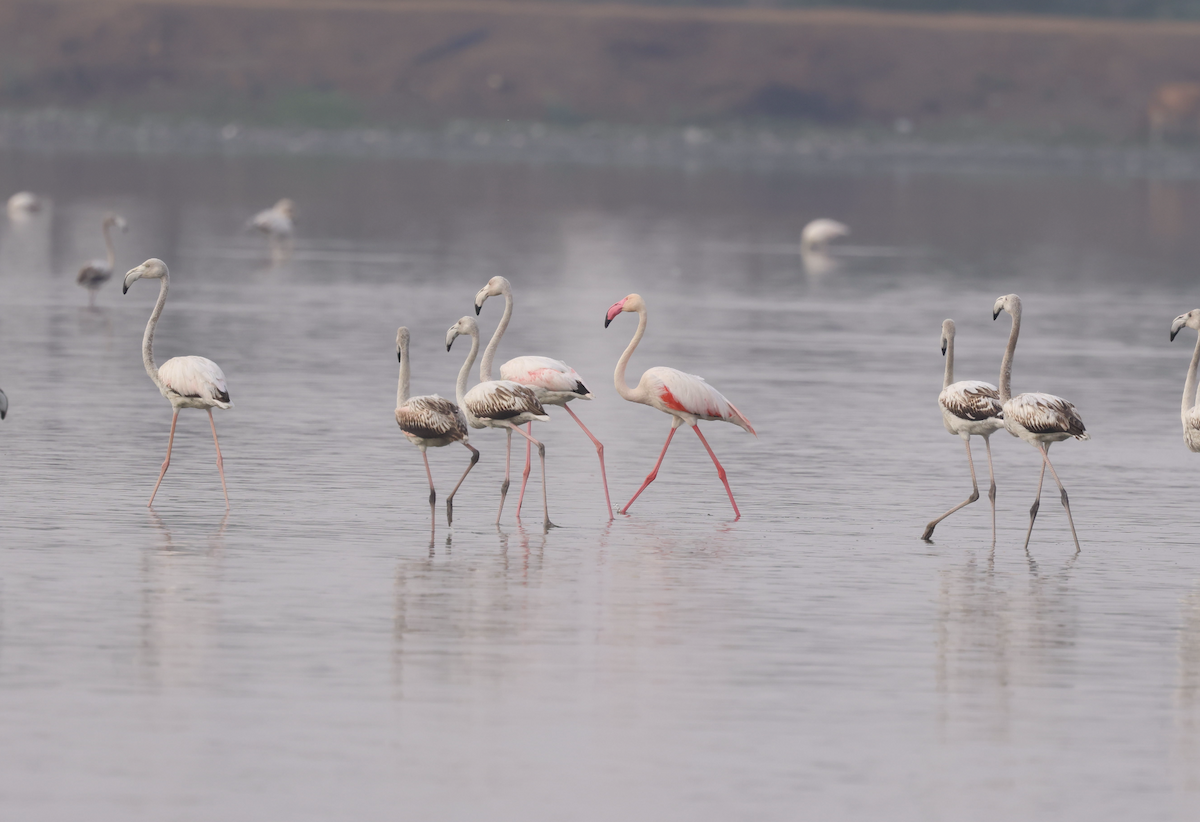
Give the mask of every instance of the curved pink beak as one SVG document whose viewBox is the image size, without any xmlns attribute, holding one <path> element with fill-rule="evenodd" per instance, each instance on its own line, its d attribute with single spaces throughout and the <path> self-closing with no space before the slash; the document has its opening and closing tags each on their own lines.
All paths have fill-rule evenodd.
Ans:
<svg viewBox="0 0 1200 822">
<path fill-rule="evenodd" d="M 621 313 L 626 300 L 622 299 L 609 308 L 606 315 L 605 327 L 606 329 L 613 319 L 620 313 Z"/>
</svg>

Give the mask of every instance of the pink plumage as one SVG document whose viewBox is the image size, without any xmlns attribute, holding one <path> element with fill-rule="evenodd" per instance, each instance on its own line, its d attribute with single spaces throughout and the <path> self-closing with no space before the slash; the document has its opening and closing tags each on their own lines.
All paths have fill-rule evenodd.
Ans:
<svg viewBox="0 0 1200 822">
<path fill-rule="evenodd" d="M 567 364 L 559 360 L 540 356 L 521 356 L 509 360 L 500 367 L 501 378 L 552 392 L 574 393 L 591 398 L 589 393 L 586 389 L 579 374 Z"/>
</svg>

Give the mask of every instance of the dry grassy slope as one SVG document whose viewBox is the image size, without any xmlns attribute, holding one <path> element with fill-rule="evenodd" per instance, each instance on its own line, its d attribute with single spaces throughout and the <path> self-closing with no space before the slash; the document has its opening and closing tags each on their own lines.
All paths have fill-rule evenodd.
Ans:
<svg viewBox="0 0 1200 822">
<path fill-rule="evenodd" d="M 372 115 L 384 117 L 580 117 L 632 122 L 689 122 L 738 117 L 769 116 L 845 122 L 889 122 L 900 115 L 925 122 L 968 118 L 1038 130 L 1061 128 L 1123 136 L 1142 129 L 1146 102 L 1159 84 L 1200 78 L 1200 24 L 912 15 L 834 11 L 693 10 L 505 2 L 356 0 L 0 0 L 0 105 L 49 103 L 151 105 L 187 110 L 190 100 L 270 100 L 298 89 L 318 89 L 355 99 Z"/>
</svg>

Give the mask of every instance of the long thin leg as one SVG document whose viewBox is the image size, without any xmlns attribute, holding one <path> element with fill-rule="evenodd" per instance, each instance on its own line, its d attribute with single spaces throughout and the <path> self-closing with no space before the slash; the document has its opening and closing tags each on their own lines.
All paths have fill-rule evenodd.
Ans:
<svg viewBox="0 0 1200 822">
<path fill-rule="evenodd" d="M 499 525 L 507 493 L 510 483 L 511 445 L 511 436 L 513 428 L 510 424 L 507 429 L 505 476 L 501 486 L 501 495 L 499 508 L 495 525 Z"/>
<path fill-rule="evenodd" d="M 990 484 L 988 496 L 991 504 L 992 522 L 992 548 L 994 549 L 996 541 L 996 486 L 993 467 L 992 456 L 990 449 L 990 441 L 989 436 L 984 435 L 985 447 L 987 452 Z"/>
<path fill-rule="evenodd" d="M 526 461 L 522 477 L 522 483 L 517 506 L 516 513 L 517 518 L 519 519 L 523 501 L 523 497 L 530 472 L 531 472 L 531 462 L 532 440 L 528 440 L 526 450 Z M 532 420 L 527 425 L 527 432 L 531 437 L 532 431 Z"/>
<path fill-rule="evenodd" d="M 95 308 L 96 289 L 92 288 L 88 288 L 89 296 L 89 308 Z"/>
<path fill-rule="evenodd" d="M 436 500 L 436 493 L 430 467 L 427 455 L 427 453 L 423 448 L 422 453 L 423 459 L 426 470 L 430 488 L 429 501 L 431 508 L 431 513 L 434 508 Z"/>
<path fill-rule="evenodd" d="M 453 498 L 471 470 L 479 460 L 480 456 L 479 451 L 465 442 L 463 442 L 464 447 L 468 448 L 472 453 L 469 465 L 447 498 L 447 512 L 448 524 L 452 525 L 453 507 Z"/>
<path fill-rule="evenodd" d="M 173 415 L 166 457 L 161 467 L 160 475 L 146 507 L 151 507 L 158 489 L 170 463 L 170 457 L 179 411 L 175 409 Z"/>
<path fill-rule="evenodd" d="M 604 447 L 597 438 L 596 439 L 574 412 L 571 410 L 569 405 L 563 405 L 564 408 L 579 425 L 596 447 L 597 453 L 599 458 L 602 478 L 606 500 L 606 510 L 608 518 L 610 522 L 614 519 L 613 514 L 613 510 L 607 484 L 604 459 Z"/>
<path fill-rule="evenodd" d="M 947 512 L 928 523 L 922 535 L 923 540 L 929 541 L 937 524 L 965 506 L 978 500 L 979 494 L 970 446 L 969 437 L 963 439 L 966 447 L 973 488 L 971 495 L 964 501 L 953 507 Z M 990 450 L 989 452 L 989 468 L 990 466 Z"/>
<path fill-rule="evenodd" d="M 718 475 L 725 487 L 735 513 L 735 521 L 740 518 L 740 511 L 737 506 L 727 479 L 726 473 L 713 451 L 700 431 L 698 425 L 694 425 L 693 429 L 705 447 L 716 466 Z"/>
<path fill-rule="evenodd" d="M 1048 460 L 1044 459 L 1042 464 L 1037 492 L 1037 496 L 1030 510 L 1030 521 L 1024 547 L 1027 551 L 1033 527 L 1040 505 L 1040 495 L 1042 490 L 1045 471 Z"/>
<path fill-rule="evenodd" d="M 642 485 L 629 501 L 618 513 L 626 514 L 633 503 L 649 484 L 655 480 L 659 469 L 662 463 L 670 443 L 677 429 L 673 426 L 670 431 L 659 457 L 652 470 L 647 476 Z"/>
<path fill-rule="evenodd" d="M 1081 550 L 1070 510 L 1068 496 L 1064 486 L 1059 479 L 1053 466 L 1048 459 L 1048 445 L 1043 443 L 1041 448 L 1045 466 L 1048 466 L 1055 481 L 1060 489 L 1061 497 L 1061 501 L 1067 513 L 1069 525 L 1071 530 L 1078 554 Z"/>
<path fill-rule="evenodd" d="M 227 508 L 229 508 L 229 500 L 227 490 L 225 477 L 223 471 L 223 460 L 220 449 L 211 409 L 207 409 L 213 434 L 217 457 L 217 465 L 220 475 L 224 494 Z"/>
<path fill-rule="evenodd" d="M 527 434 L 518 427 L 510 424 L 508 429 L 525 437 L 538 448 L 543 480 L 544 527 L 547 529 L 555 525 L 549 520 L 546 481 L 545 458 L 545 449 L 544 444 Z"/>
</svg>

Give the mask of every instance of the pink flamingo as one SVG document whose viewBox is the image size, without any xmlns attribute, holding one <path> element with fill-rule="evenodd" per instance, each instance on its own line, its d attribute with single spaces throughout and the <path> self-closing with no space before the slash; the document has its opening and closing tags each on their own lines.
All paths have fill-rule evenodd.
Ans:
<svg viewBox="0 0 1200 822">
<path fill-rule="evenodd" d="M 625 381 L 626 366 L 645 333 L 647 322 L 647 310 L 643 298 L 636 293 L 629 295 L 609 308 L 606 315 L 605 328 L 621 312 L 638 312 L 639 324 L 631 342 L 619 359 L 614 375 L 616 390 L 625 400 L 648 405 L 672 416 L 672 427 L 656 464 L 639 489 L 619 513 L 625 514 L 636 499 L 656 477 L 666 452 L 677 428 L 685 423 L 695 431 L 716 466 L 718 475 L 725 487 L 736 515 L 734 519 L 740 519 L 740 513 L 727 480 L 726 473 L 698 427 L 698 420 L 714 420 L 730 422 L 757 436 L 753 426 L 728 400 L 701 377 L 685 373 L 669 367 L 653 367 L 644 372 L 636 388 L 630 388 Z"/>
<path fill-rule="evenodd" d="M 588 429 L 567 404 L 574 399 L 592 400 L 593 396 L 582 382 L 580 375 L 563 361 L 541 356 L 523 356 L 508 360 L 500 368 L 500 378 L 526 385 L 532 389 L 543 406 L 560 405 L 577 423 L 596 447 L 605 494 L 608 519 L 613 520 L 612 510 L 605 470 L 603 445 Z M 504 313 L 484 353 L 480 368 L 480 379 L 485 382 L 492 380 L 492 365 L 497 348 L 511 318 L 514 305 L 510 282 L 502 276 L 495 276 L 476 294 L 475 307 L 478 316 L 487 297 L 504 295 L 505 301 Z M 517 511 L 519 519 L 525 489 L 531 469 L 532 439 L 527 439 L 527 453 Z M 532 433 L 532 422 L 528 422 L 527 432 Z"/>
</svg>

